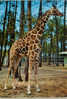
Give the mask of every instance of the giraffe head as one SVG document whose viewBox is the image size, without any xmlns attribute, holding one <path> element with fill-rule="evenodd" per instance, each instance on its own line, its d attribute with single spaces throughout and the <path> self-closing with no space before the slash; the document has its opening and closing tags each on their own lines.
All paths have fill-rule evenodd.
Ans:
<svg viewBox="0 0 67 99">
<path fill-rule="evenodd" d="M 50 10 L 50 14 L 52 15 L 59 16 L 63 16 L 63 15 L 54 5 Z"/>
</svg>

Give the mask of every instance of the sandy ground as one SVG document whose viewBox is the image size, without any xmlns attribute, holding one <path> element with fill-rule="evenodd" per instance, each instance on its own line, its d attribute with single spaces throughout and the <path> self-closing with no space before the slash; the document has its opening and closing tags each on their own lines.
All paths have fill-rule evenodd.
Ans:
<svg viewBox="0 0 67 99">
<path fill-rule="evenodd" d="M 54 66 L 45 66 L 43 63 L 43 66 L 39 68 L 39 79 L 40 87 L 41 91 L 39 92 L 40 93 L 36 92 L 35 87 L 32 83 L 32 89 L 31 87 L 32 93 L 31 95 L 27 95 L 26 86 L 22 85 L 18 87 L 14 90 L 13 90 L 11 85 L 12 79 L 11 81 L 12 77 L 10 77 L 8 85 L 8 89 L 6 90 L 3 89 L 5 81 L 7 74 L 7 68 L 6 68 L 1 71 L 0 72 L 0 97 L 15 97 L 13 98 L 18 97 L 67 97 L 67 69 L 66 69 L 61 66 L 58 67 Z M 31 79 L 34 84 L 34 72 L 32 75 L 32 79 Z M 23 67 L 22 69 L 22 74 L 23 80 L 24 78 Z"/>
</svg>

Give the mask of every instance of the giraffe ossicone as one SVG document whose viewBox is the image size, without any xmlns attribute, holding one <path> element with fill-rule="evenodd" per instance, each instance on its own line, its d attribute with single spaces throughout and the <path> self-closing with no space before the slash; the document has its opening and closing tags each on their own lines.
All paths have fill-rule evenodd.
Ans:
<svg viewBox="0 0 67 99">
<path fill-rule="evenodd" d="M 38 75 L 37 77 L 38 73 L 39 59 L 40 49 L 41 51 L 41 46 L 39 46 L 40 44 L 40 39 L 42 35 L 42 34 L 44 31 L 44 27 L 46 23 L 48 20 L 49 16 L 53 15 L 62 16 L 64 15 L 62 13 L 58 11 L 59 10 L 54 7 L 51 8 L 51 9 L 45 12 L 45 14 L 43 14 L 43 15 L 38 21 L 34 28 L 30 31 L 28 32 L 26 36 L 22 39 L 16 40 L 13 44 L 10 50 L 10 63 L 8 69 L 9 67 L 8 72 L 8 76 L 6 81 L 6 85 L 7 84 L 10 72 L 12 68 L 14 69 L 13 76 L 13 81 L 15 81 L 15 74 L 19 63 L 22 57 L 26 56 L 29 57 L 29 69 L 28 76 L 29 74 L 28 81 L 28 90 L 27 90 L 29 95 L 30 93 L 31 95 L 31 89 L 30 91 L 31 87 L 31 80 L 32 68 L 32 64 L 34 64 L 34 68 L 35 78 L 36 85 L 38 85 L 36 90 L 39 91 L 40 91 L 38 81 Z"/>
</svg>

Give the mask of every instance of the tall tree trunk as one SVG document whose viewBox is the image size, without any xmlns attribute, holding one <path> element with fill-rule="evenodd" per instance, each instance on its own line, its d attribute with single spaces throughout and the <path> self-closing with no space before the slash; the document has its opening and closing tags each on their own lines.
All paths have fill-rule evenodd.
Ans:
<svg viewBox="0 0 67 99">
<path fill-rule="evenodd" d="M 53 45 L 52 42 L 52 32 L 50 35 L 51 40 L 50 43 L 49 55 L 49 60 L 48 65 L 52 64 L 51 63 L 51 59 L 52 61 L 51 57 Z"/>
<path fill-rule="evenodd" d="M 56 25 L 56 65 L 57 67 L 59 65 L 58 60 L 59 56 L 59 52 L 58 39 L 58 26 L 57 17 L 55 15 Z M 57 0 L 55 1 L 55 5 L 53 3 L 53 6 L 58 6 L 57 5 Z"/>
<path fill-rule="evenodd" d="M 15 10 L 14 17 L 15 15 L 14 20 L 14 35 L 15 33 L 15 28 L 16 22 L 17 10 L 17 2 L 16 0 Z M 15 39 L 15 34 L 14 36 L 14 41 Z"/>
<path fill-rule="evenodd" d="M 11 46 L 15 39 L 15 27 L 16 19 L 17 7 L 17 2 L 16 0 L 15 10 L 13 14 L 14 14 L 13 18 L 14 16 L 13 21 L 14 25 L 13 23 L 13 29 L 11 35 L 11 43 L 12 41 Z"/>
<path fill-rule="evenodd" d="M 39 13 L 38 18 L 42 16 L 42 0 L 40 0 L 40 2 Z"/>
<path fill-rule="evenodd" d="M 8 23 L 7 28 L 8 26 L 7 30 L 7 34 L 9 30 L 9 25 L 10 25 L 9 21 L 10 19 L 8 15 Z M 8 68 L 9 66 L 9 61 L 10 63 L 9 55 L 10 47 L 8 50 Z M 11 9 L 11 2 L 9 2 L 9 13 Z M 7 41 L 8 45 L 10 44 L 8 43 Z"/>
<path fill-rule="evenodd" d="M 30 24 L 32 24 L 31 19 L 31 0 L 28 0 L 28 29 L 31 30 L 32 29 L 32 25 Z"/>
<path fill-rule="evenodd" d="M 67 38 L 66 27 L 66 10 L 67 0 L 64 0 L 64 33 L 63 46 L 63 51 L 67 51 L 66 45 L 67 43 L 66 42 Z"/>
<path fill-rule="evenodd" d="M 30 31 L 32 29 L 32 25 L 30 24 L 32 24 L 31 19 L 31 0 L 28 0 L 28 30 Z M 25 81 L 28 81 L 28 74 L 29 62 L 29 57 L 27 57 L 27 63 L 25 67 Z"/>
<path fill-rule="evenodd" d="M 4 46 L 5 46 L 4 53 L 3 54 L 2 60 L 4 60 L 4 58 L 6 55 L 7 50 L 6 47 L 8 43 L 8 31 L 6 32 L 6 40 L 5 40 L 5 43 Z M 13 29 L 14 29 L 12 34 L 12 40 L 15 38 L 15 33 L 14 32 L 15 32 L 16 12 L 17 12 L 17 1 L 16 1 L 16 7 L 15 8 L 14 26 L 13 26 L 14 27 Z M 9 21 L 9 20 L 8 20 Z M 9 23 L 8 23 L 9 24 Z M 8 27 L 7 27 L 8 28 Z M 8 29 L 7 29 L 8 30 Z M 12 41 L 13 42 L 13 41 Z M 2 64 L 3 64 L 3 63 Z"/>
<path fill-rule="evenodd" d="M 59 64 L 58 62 L 59 54 L 58 41 L 58 24 L 56 16 L 55 15 L 56 23 L 56 66 L 60 65 Z"/>
<path fill-rule="evenodd" d="M 21 1 L 21 9 L 20 22 L 20 37 L 23 38 L 24 34 L 24 17 L 25 19 L 24 12 L 24 1 L 25 0 Z"/>
<path fill-rule="evenodd" d="M 51 58 L 51 53 L 49 49 L 48 54 L 48 65 L 50 65 L 51 60 L 50 56 Z"/>
<path fill-rule="evenodd" d="M 39 13 L 38 18 L 42 16 L 42 0 L 40 0 L 40 2 Z M 42 51 L 41 49 L 40 56 L 40 60 L 39 67 L 43 66 L 42 65 Z M 42 44 L 42 39 L 41 41 L 41 46 Z"/>
<path fill-rule="evenodd" d="M 20 21 L 20 38 L 23 38 L 24 34 L 24 1 L 25 0 L 21 1 L 21 8 Z M 21 62 L 20 60 L 19 67 L 19 68 L 18 68 L 17 67 L 16 75 L 14 76 L 19 77 L 19 80 L 22 81 L 21 75 L 21 70 L 20 70 L 19 71 L 20 71 L 18 74 L 18 70 L 18 69 L 20 69 L 20 68 L 21 66 Z"/>
<path fill-rule="evenodd" d="M 25 81 L 28 81 L 28 74 L 29 62 L 29 57 L 26 58 L 25 70 Z"/>
<path fill-rule="evenodd" d="M 6 5 L 5 13 L 3 26 L 2 38 L 0 39 L 2 40 L 1 43 L 1 58 L 0 69 L 0 71 L 3 64 L 3 59 L 4 61 L 2 53 L 3 51 L 4 39 L 5 28 L 6 24 L 7 14 L 7 10 L 8 6 L 7 5 L 8 5 L 8 1 L 6 1 Z"/>
<path fill-rule="evenodd" d="M 0 53 L 0 71 L 1 69 L 1 65 L 2 67 L 1 62 L 2 52 L 2 48 L 1 46 Z M 2 43 L 2 31 L 1 33 L 0 42 L 0 47 Z"/>
<path fill-rule="evenodd" d="M 4 40 L 5 40 L 4 46 L 4 50 L 2 58 L 2 64 L 3 66 L 3 61 L 6 55 L 7 49 L 6 48 L 8 40 L 8 32 L 6 32 L 6 35 Z M 7 10 L 8 8 L 8 1 L 6 7 L 7 5 Z"/>
</svg>

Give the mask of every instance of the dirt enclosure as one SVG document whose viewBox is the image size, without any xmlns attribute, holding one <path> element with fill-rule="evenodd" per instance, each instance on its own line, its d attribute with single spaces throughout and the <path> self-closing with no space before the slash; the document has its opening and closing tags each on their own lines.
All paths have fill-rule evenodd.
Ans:
<svg viewBox="0 0 67 99">
<path fill-rule="evenodd" d="M 27 95 L 26 92 L 26 86 L 22 86 L 18 87 L 14 90 L 12 88 L 11 83 L 12 79 L 11 81 L 12 78 L 10 77 L 8 85 L 8 89 L 6 90 L 3 89 L 4 81 L 6 78 L 7 73 L 7 69 L 2 69 L 4 70 L 0 71 L 0 97 L 67 97 L 67 69 L 63 68 L 65 67 L 59 66 L 60 67 L 52 66 L 47 66 L 43 65 L 43 66 L 39 68 L 39 78 L 40 88 L 41 90 L 38 94 L 35 90 L 35 88 L 32 84 L 32 86 L 31 90 L 32 88 L 32 93 L 31 95 Z M 34 82 L 34 76 L 32 73 L 32 82 Z M 23 80 L 24 78 L 24 74 L 22 74 Z M 22 71 L 23 73 L 23 70 Z"/>
</svg>

